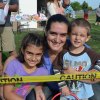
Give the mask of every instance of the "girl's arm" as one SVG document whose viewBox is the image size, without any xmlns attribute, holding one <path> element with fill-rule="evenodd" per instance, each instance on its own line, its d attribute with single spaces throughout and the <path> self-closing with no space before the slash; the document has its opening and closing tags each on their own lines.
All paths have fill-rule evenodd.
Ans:
<svg viewBox="0 0 100 100">
<path fill-rule="evenodd" d="M 36 99 L 37 100 L 46 100 L 45 96 L 42 90 L 42 86 L 39 85 L 35 87 Z"/>
<path fill-rule="evenodd" d="M 21 97 L 14 92 L 14 88 L 13 84 L 8 84 L 10 85 L 4 85 L 3 88 L 4 92 L 4 96 L 5 100 L 23 100 L 25 99 Z"/>
</svg>

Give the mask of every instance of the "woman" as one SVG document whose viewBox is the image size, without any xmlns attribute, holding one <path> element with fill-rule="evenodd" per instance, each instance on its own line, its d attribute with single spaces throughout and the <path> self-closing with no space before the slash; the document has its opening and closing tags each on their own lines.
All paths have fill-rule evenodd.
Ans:
<svg viewBox="0 0 100 100">
<path fill-rule="evenodd" d="M 61 4 L 60 1 L 61 0 L 47 0 L 47 4 L 48 16 L 50 16 L 56 14 L 63 14 L 64 16 L 64 9 Z"/>
<path fill-rule="evenodd" d="M 47 40 L 46 47 L 44 55 L 44 67 L 46 67 L 46 69 L 50 72 L 48 73 L 52 75 L 53 73 L 53 63 L 58 55 L 63 49 L 65 46 L 66 41 L 67 37 L 68 30 L 69 24 L 68 20 L 64 16 L 60 14 L 57 14 L 52 16 L 48 19 L 45 31 L 45 37 L 46 41 L 45 39 L 46 42 Z M 46 100 L 50 100 L 52 99 L 48 97 L 52 96 L 51 97 L 57 93 L 59 92 L 59 88 L 56 82 L 50 82 L 46 84 L 44 90 L 45 93 L 44 93 L 46 96 Z M 36 100 L 32 98 L 34 97 L 33 94 L 34 91 L 30 91 L 32 92 L 27 96 L 27 100 Z"/>
</svg>

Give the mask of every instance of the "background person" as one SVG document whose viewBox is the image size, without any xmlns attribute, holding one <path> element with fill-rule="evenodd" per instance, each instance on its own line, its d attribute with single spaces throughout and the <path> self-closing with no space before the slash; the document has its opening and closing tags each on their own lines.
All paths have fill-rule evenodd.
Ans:
<svg viewBox="0 0 100 100">
<path fill-rule="evenodd" d="M 16 55 L 15 48 L 15 46 L 14 35 L 12 31 L 12 26 L 10 22 L 10 18 L 11 12 L 15 12 L 18 11 L 18 0 L 10 0 L 9 5 L 9 9 L 8 14 L 6 19 L 6 23 L 4 25 L 0 25 L 0 75 L 2 75 L 3 68 L 2 59 L 2 53 L 3 51 L 8 52 L 9 52 L 10 55 Z M 0 0 L 0 9 L 3 9 L 5 5 L 8 1 L 9 0 Z M 2 94 L 2 89 L 1 88 L 3 87 L 0 86 L 0 96 L 3 97 Z"/>
<path fill-rule="evenodd" d="M 75 16 L 75 11 L 73 9 L 70 4 L 70 0 L 63 0 L 62 4 L 65 10 L 64 11 L 65 16 L 73 18 L 75 18 L 76 14 Z"/>
<path fill-rule="evenodd" d="M 0 25 L 0 74 L 2 74 L 3 67 L 2 62 L 2 53 L 3 51 L 8 52 L 9 52 L 10 55 L 12 55 L 16 54 L 15 50 L 15 46 L 14 35 L 12 31 L 12 26 L 10 22 L 10 18 L 11 12 L 15 12 L 18 11 L 18 0 L 10 0 L 9 5 L 9 9 L 8 14 L 6 19 L 6 23 L 4 25 Z M 5 5 L 8 1 L 9 0 L 0 0 L 0 9 L 3 9 Z"/>
<path fill-rule="evenodd" d="M 60 0 L 47 0 L 47 6 L 48 16 L 51 16 L 55 14 L 63 14 L 64 16 L 64 9 L 61 4 Z"/>
<path fill-rule="evenodd" d="M 83 9 L 84 15 L 84 19 L 87 20 L 88 20 L 88 7 L 87 6 Z"/>
<path fill-rule="evenodd" d="M 100 25 L 100 4 L 99 6 L 96 10 L 96 21 L 95 25 Z"/>
</svg>

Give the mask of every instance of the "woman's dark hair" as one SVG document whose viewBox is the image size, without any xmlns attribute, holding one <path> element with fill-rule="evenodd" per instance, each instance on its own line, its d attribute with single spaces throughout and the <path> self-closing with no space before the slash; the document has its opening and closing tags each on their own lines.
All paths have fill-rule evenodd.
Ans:
<svg viewBox="0 0 100 100">
<path fill-rule="evenodd" d="M 47 35 L 46 35 L 49 30 L 50 30 L 52 23 L 58 22 L 61 23 L 65 23 L 66 26 L 68 26 L 68 32 L 70 32 L 70 24 L 66 17 L 64 15 L 58 14 L 54 14 L 56 15 L 52 15 L 48 20 L 45 28 L 46 33 L 44 34 L 45 42 L 45 46 L 46 48 L 44 49 L 48 49 L 49 47 L 47 41 Z M 65 49 L 67 46 L 67 44 L 65 44 L 64 47 Z"/>
<path fill-rule="evenodd" d="M 44 48 L 44 38 L 37 33 L 28 33 L 23 39 L 20 47 L 19 52 L 17 59 L 22 63 L 24 63 L 25 62 L 23 52 L 22 54 L 22 49 L 24 51 L 29 44 L 32 44 L 38 47 L 43 46 L 43 50 Z M 43 62 L 41 61 L 39 65 Z"/>
<path fill-rule="evenodd" d="M 65 23 L 68 27 L 69 29 L 69 22 L 65 16 L 60 14 L 57 14 L 53 15 L 48 19 L 45 30 L 46 32 L 50 30 L 51 26 L 52 23 L 57 22 L 61 23 Z"/>
</svg>

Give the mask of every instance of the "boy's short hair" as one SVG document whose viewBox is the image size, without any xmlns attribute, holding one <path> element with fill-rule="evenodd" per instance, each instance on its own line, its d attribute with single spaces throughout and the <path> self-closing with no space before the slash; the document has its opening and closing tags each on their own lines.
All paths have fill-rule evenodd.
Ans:
<svg viewBox="0 0 100 100">
<path fill-rule="evenodd" d="M 91 26 L 89 22 L 83 18 L 78 18 L 74 20 L 71 22 L 71 31 L 73 27 L 78 26 L 86 28 L 88 37 L 90 34 Z"/>
</svg>

